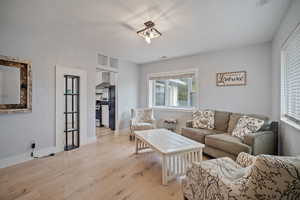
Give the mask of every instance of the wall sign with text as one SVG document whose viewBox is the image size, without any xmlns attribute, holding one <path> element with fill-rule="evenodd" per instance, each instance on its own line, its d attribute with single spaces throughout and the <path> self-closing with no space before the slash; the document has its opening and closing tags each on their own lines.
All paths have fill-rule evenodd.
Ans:
<svg viewBox="0 0 300 200">
<path fill-rule="evenodd" d="M 216 78 L 216 85 L 219 86 L 241 86 L 246 85 L 247 78 L 247 74 L 246 71 L 236 71 L 238 72 L 233 72 L 217 73 Z"/>
</svg>

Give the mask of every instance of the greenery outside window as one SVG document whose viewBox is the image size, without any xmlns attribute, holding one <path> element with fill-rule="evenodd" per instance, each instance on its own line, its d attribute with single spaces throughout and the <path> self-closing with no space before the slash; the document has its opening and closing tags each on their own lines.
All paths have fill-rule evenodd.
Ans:
<svg viewBox="0 0 300 200">
<path fill-rule="evenodd" d="M 176 108 L 191 109 L 196 107 L 196 88 L 195 73 L 187 73 L 189 74 L 184 74 L 170 75 L 151 77 L 149 81 L 149 95 L 150 107 L 167 108 Z"/>
</svg>

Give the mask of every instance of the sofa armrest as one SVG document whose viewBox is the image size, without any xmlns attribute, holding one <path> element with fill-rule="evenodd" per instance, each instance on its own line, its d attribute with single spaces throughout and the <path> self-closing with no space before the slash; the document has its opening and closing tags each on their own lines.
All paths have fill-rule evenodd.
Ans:
<svg viewBox="0 0 300 200">
<path fill-rule="evenodd" d="M 193 128 L 193 121 L 192 120 L 188 120 L 186 123 L 186 127 L 189 128 Z"/>
<path fill-rule="evenodd" d="M 236 158 L 236 163 L 243 167 L 247 167 L 251 165 L 252 165 L 255 160 L 256 157 L 244 152 L 240 152 L 242 153 L 239 153 L 237 159 Z"/>
<path fill-rule="evenodd" d="M 244 138 L 244 143 L 252 147 L 252 153 L 253 155 L 266 154 L 274 154 L 274 133 L 271 131 L 262 131 L 260 132 L 254 133 L 250 135 L 246 135 Z"/>
</svg>

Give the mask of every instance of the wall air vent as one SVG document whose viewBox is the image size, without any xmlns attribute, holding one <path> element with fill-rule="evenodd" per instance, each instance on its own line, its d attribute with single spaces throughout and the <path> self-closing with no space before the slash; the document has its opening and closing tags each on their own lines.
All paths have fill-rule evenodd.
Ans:
<svg viewBox="0 0 300 200">
<path fill-rule="evenodd" d="M 108 67 L 117 69 L 119 64 L 119 59 L 108 56 L 102 54 L 98 54 L 97 57 L 97 61 L 98 65 L 105 66 L 103 67 Z"/>
</svg>

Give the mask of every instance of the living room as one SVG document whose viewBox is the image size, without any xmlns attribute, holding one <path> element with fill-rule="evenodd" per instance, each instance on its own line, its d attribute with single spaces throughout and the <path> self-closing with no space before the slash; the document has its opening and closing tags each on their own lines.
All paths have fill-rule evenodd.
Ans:
<svg viewBox="0 0 300 200">
<path fill-rule="evenodd" d="M 299 92 L 300 4 L 300 0 L 190 1 L 167 0 L 161 1 L 113 1 L 94 0 L 87 3 L 81 0 L 71 1 L 27 1 L 13 0 L 0 2 L 0 103 L 0 176 L 0 199 L 191 199 L 300 199 L 300 179 L 298 175 L 300 171 L 300 134 Z M 97 109 L 100 105 L 113 112 L 114 128 L 104 127 L 110 134 L 102 134 L 103 128 L 97 127 Z M 97 105 L 97 72 L 102 70 L 114 75 L 114 80 L 107 80 L 108 86 L 103 86 L 103 90 L 113 91 L 113 97 L 101 97 Z M 256 169 L 262 169 L 264 174 L 258 182 L 267 187 L 256 188 Z M 208 181 L 208 177 L 213 177 L 213 184 Z M 292 175 L 285 172 L 286 167 Z M 223 169 L 229 173 L 222 174 Z M 246 185 L 252 181 L 253 185 Z"/>
</svg>

